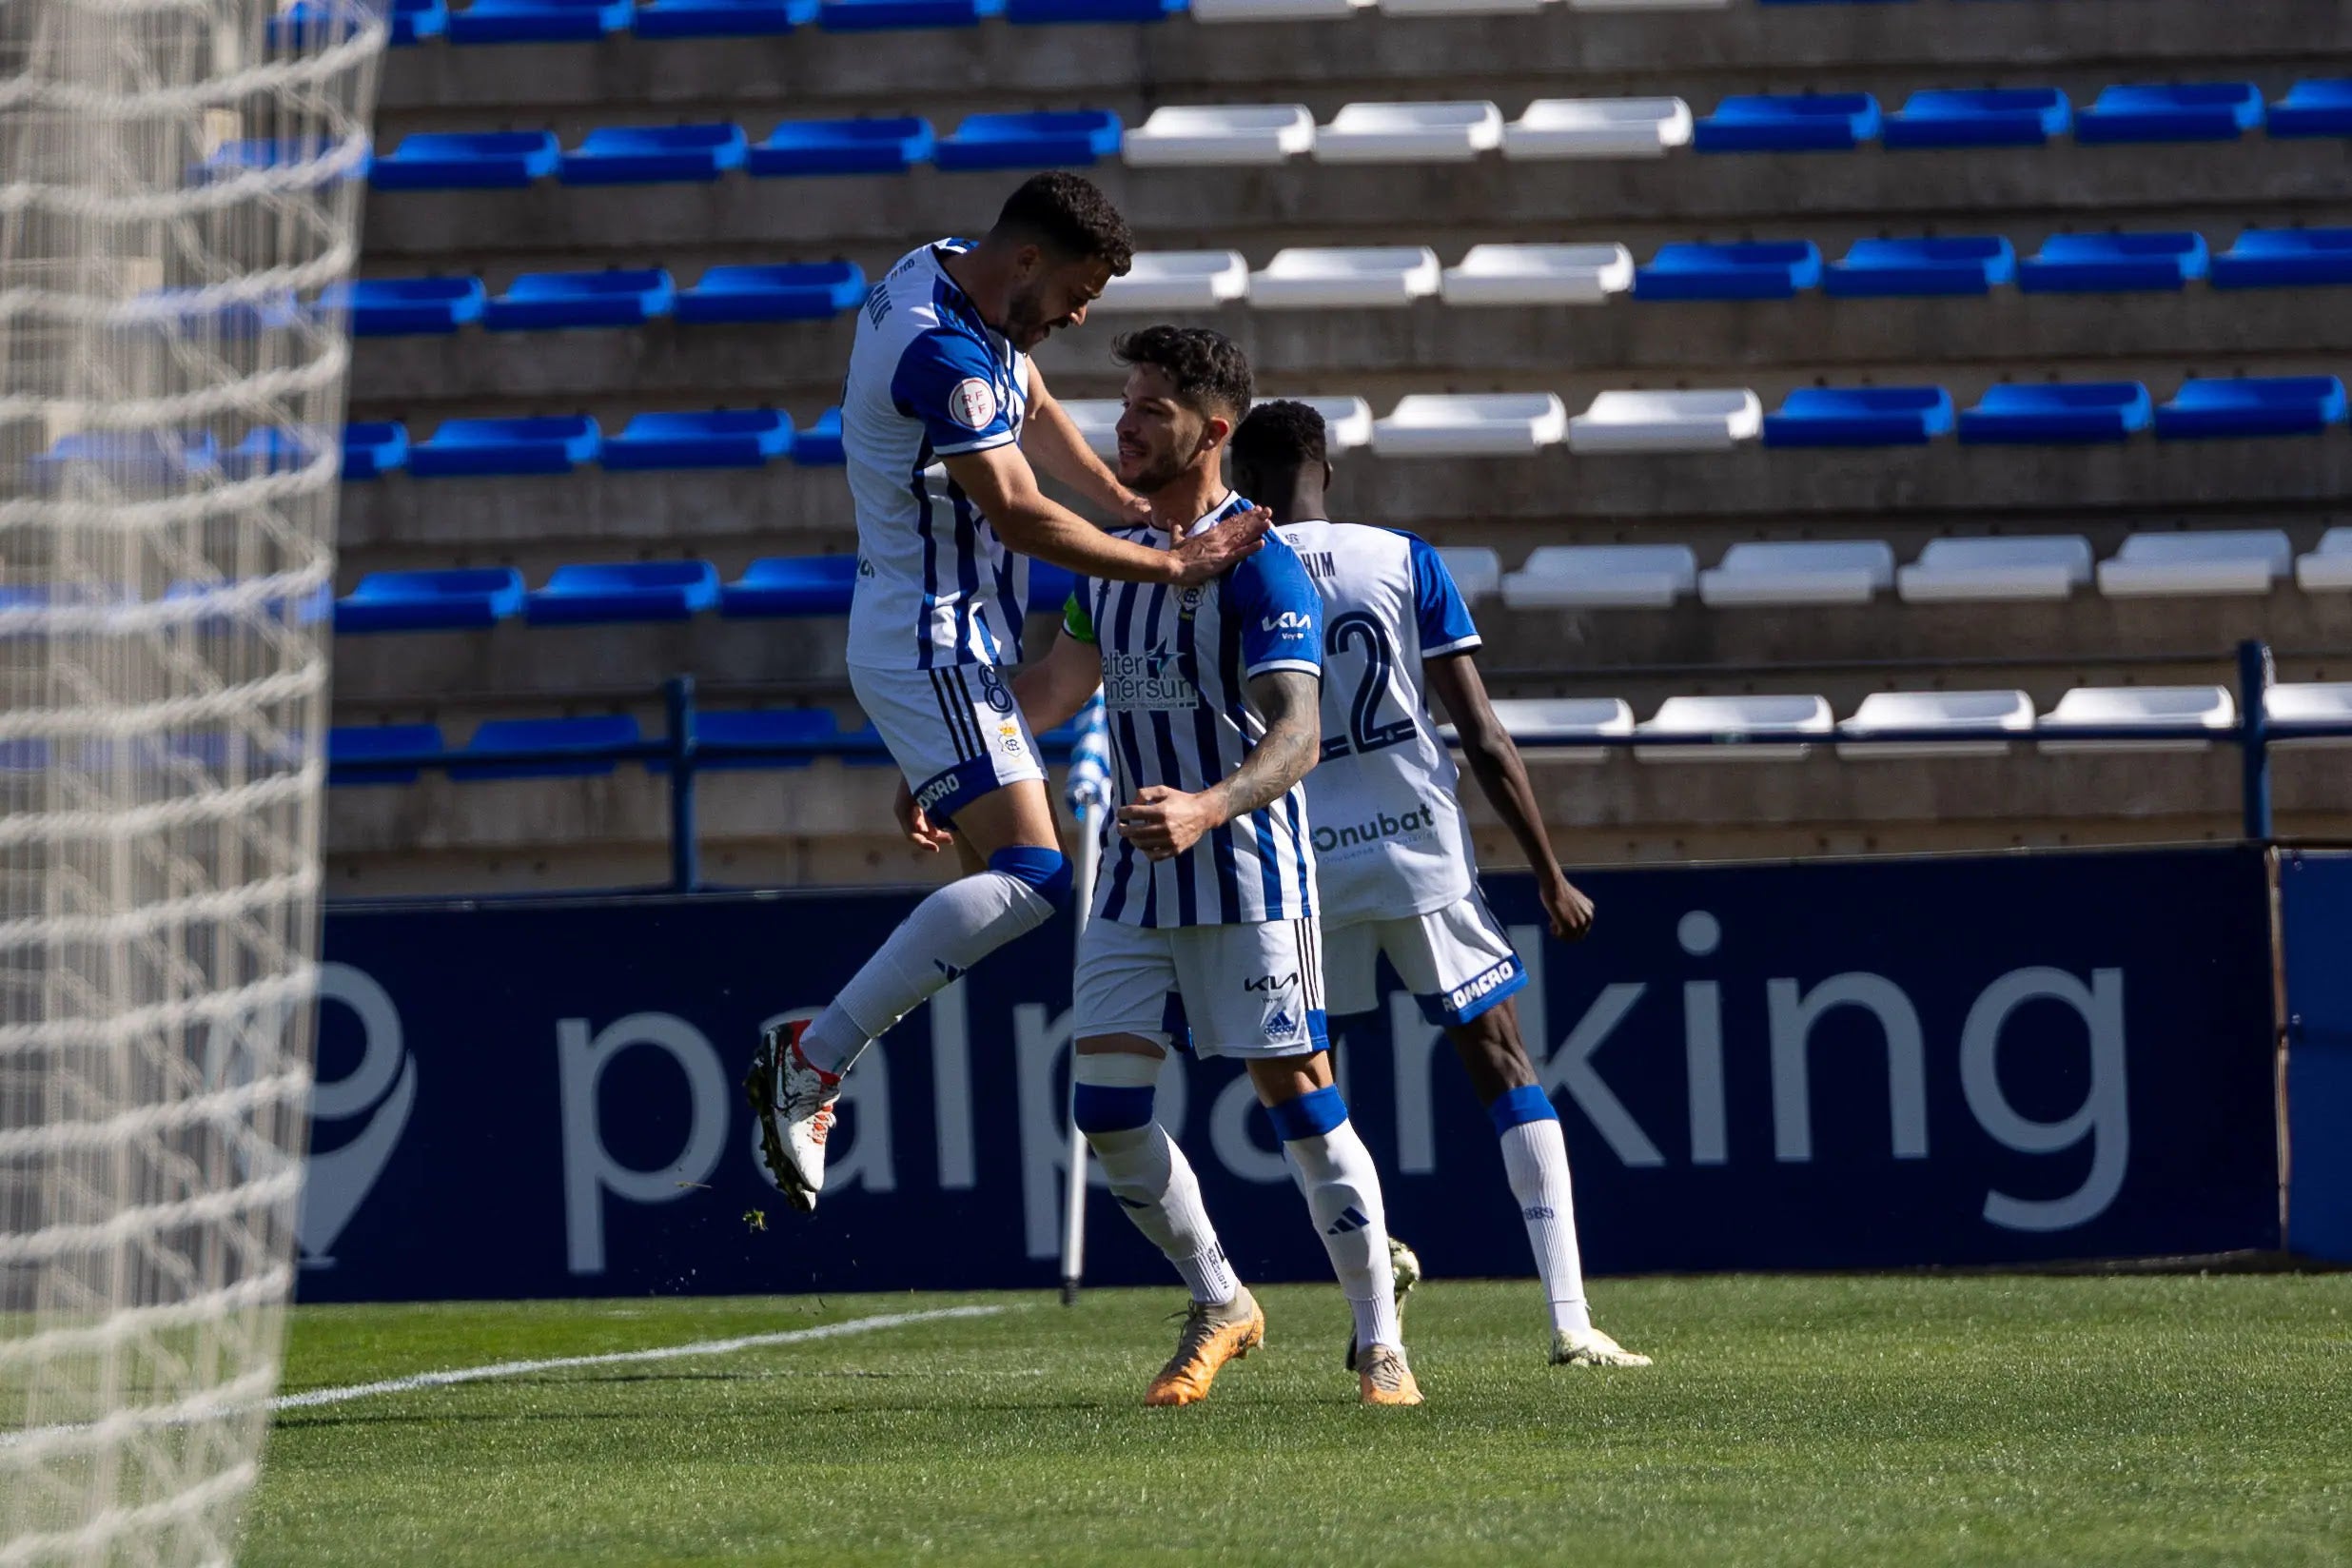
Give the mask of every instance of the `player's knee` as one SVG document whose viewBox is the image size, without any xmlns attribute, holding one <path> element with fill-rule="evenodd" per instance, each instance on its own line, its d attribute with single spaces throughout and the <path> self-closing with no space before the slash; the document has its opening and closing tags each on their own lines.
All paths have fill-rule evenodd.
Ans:
<svg viewBox="0 0 2352 1568">
<path fill-rule="evenodd" d="M 1127 1051 L 1080 1051 L 1074 1058 L 1072 1106 L 1073 1122 L 1089 1139 L 1139 1129 L 1151 1124 L 1154 1112 L 1154 1089 L 1162 1060 Z"/>
<path fill-rule="evenodd" d="M 989 857 L 989 868 L 1030 888 L 1043 898 L 1049 909 L 1067 905 L 1072 891 L 1072 870 L 1066 856 L 1057 849 L 1014 845 L 998 850 Z"/>
</svg>

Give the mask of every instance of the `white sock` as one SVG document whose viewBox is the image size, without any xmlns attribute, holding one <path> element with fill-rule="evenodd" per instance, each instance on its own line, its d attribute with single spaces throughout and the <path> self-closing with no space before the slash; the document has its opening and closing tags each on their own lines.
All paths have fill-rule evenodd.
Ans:
<svg viewBox="0 0 2352 1568">
<path fill-rule="evenodd" d="M 1240 1287 L 1206 1214 L 1192 1166 L 1157 1121 L 1139 1127 L 1087 1133 L 1088 1141 L 1107 1177 L 1111 1192 L 1138 1229 L 1164 1252 L 1185 1282 L 1194 1302 L 1220 1306 L 1235 1300 Z"/>
<path fill-rule="evenodd" d="M 1520 1208 L 1549 1305 L 1554 1329 L 1582 1332 L 1591 1328 L 1576 1229 L 1570 1173 L 1560 1126 L 1546 1101 L 1543 1114 L 1503 1127 L 1499 1137 L 1509 1183 Z M 1514 1091 L 1540 1095 L 1540 1090 Z"/>
<path fill-rule="evenodd" d="M 1303 1194 L 1352 1313 L 1356 1343 L 1362 1347 L 1380 1343 L 1402 1349 L 1392 1263 L 1378 1176 L 1370 1153 L 1349 1120 L 1336 1088 L 1326 1088 L 1268 1109 L 1295 1178 Z"/>
<path fill-rule="evenodd" d="M 997 947 L 1047 922 L 1054 907 L 1027 882 L 999 871 L 984 871 L 935 890 L 917 906 L 804 1032 L 799 1047 L 810 1064 L 829 1073 L 844 1073 L 870 1043 Z"/>
</svg>

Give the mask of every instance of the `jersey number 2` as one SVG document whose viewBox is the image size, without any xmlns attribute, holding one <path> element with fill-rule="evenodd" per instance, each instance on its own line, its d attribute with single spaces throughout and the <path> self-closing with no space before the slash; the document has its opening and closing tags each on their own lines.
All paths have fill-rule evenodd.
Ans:
<svg viewBox="0 0 2352 1568">
<path fill-rule="evenodd" d="M 1396 660 L 1394 648 L 1379 620 L 1367 612 L 1353 611 L 1332 619 L 1326 629 L 1326 657 L 1336 657 L 1361 645 L 1366 663 L 1351 702 L 1346 735 L 1343 737 L 1326 737 L 1321 754 L 1324 757 L 1370 753 L 1410 741 L 1417 729 L 1410 715 L 1384 723 L 1378 718 L 1382 699 L 1389 690 Z"/>
</svg>

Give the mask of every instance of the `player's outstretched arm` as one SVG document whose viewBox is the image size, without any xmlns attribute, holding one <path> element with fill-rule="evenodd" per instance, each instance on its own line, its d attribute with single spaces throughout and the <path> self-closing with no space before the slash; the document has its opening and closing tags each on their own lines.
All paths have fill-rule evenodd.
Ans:
<svg viewBox="0 0 2352 1568">
<path fill-rule="evenodd" d="M 1119 814 L 1119 832 L 1157 861 L 1182 853 L 1210 829 L 1278 800 L 1312 769 L 1321 749 L 1319 676 L 1298 669 L 1272 670 L 1250 680 L 1247 690 L 1265 720 L 1266 732 L 1235 773 L 1196 795 L 1162 786 L 1146 787 Z"/>
<path fill-rule="evenodd" d="M 1036 467 L 1118 518 L 1123 524 L 1139 525 L 1149 521 L 1149 502 L 1129 491 L 1091 449 L 1074 421 L 1051 395 L 1033 361 L 1029 363 L 1027 415 L 1021 426 L 1021 445 Z"/>
<path fill-rule="evenodd" d="M 1595 915 L 1591 900 L 1566 879 L 1552 847 L 1520 753 L 1491 704 L 1473 657 L 1466 652 L 1425 659 L 1424 674 L 1457 728 L 1464 759 L 1485 795 L 1520 846 L 1538 878 L 1539 894 L 1555 936 L 1568 942 L 1588 935 Z"/>
<path fill-rule="evenodd" d="M 943 458 L 949 475 L 979 507 L 1002 540 L 1013 550 L 1085 576 L 1116 580 L 1191 587 L 1208 581 L 1254 552 L 1271 522 L 1271 514 L 1257 509 L 1203 531 L 1166 551 L 1115 538 L 1045 496 L 1030 466 L 1017 446 L 1008 443 Z"/>
</svg>

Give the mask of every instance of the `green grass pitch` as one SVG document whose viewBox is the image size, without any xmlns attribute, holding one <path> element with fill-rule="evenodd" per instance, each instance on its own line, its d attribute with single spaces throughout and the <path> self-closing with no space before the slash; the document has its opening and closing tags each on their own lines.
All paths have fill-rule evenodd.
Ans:
<svg viewBox="0 0 2352 1568">
<path fill-rule="evenodd" d="M 1532 1284 L 1434 1281 L 1412 1299 L 1407 1334 L 1430 1403 L 1419 1410 L 1362 1410 L 1340 1363 L 1346 1316 L 1332 1287 L 1268 1289 L 1269 1344 L 1226 1371 L 1205 1406 L 1147 1412 L 1138 1396 L 1173 1341 L 1178 1290 L 1095 1292 L 1068 1310 L 1040 1296 L 835 1298 L 303 1308 L 294 1319 L 284 1388 L 296 1392 L 499 1362 L 628 1351 L 976 1301 L 1001 1313 L 703 1358 L 570 1370 L 379 1396 L 279 1415 L 248 1523 L 246 1564 L 522 1564 L 1008 1562 L 1681 1565 L 2008 1563 L 2321 1564 L 2352 1561 L 2352 1275 L 2208 1277 L 1734 1278 L 1599 1282 L 1599 1322 L 1658 1362 L 1638 1372 L 1549 1368 Z"/>
</svg>

